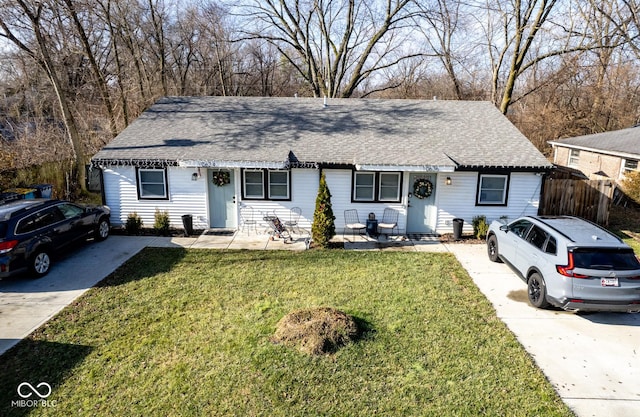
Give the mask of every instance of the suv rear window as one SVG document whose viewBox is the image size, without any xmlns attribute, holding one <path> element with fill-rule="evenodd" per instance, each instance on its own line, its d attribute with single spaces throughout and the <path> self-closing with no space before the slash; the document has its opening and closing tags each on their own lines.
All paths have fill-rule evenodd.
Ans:
<svg viewBox="0 0 640 417">
<path fill-rule="evenodd" d="M 574 267 L 579 268 L 602 270 L 607 270 L 611 269 L 618 270 L 629 270 L 640 269 L 640 263 L 631 249 L 586 248 L 581 248 L 573 250 Z"/>
</svg>

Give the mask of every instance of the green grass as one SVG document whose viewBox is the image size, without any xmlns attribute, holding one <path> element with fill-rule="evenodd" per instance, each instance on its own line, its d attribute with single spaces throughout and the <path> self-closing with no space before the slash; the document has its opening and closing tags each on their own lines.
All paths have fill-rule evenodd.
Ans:
<svg viewBox="0 0 640 417">
<path fill-rule="evenodd" d="M 403 252 L 309 251 L 301 253 L 278 251 L 226 251 L 165 249 L 146 249 L 3 357 L 0 363 L 0 416 L 25 415 L 29 409 L 10 407 L 20 382 L 49 382 L 55 407 L 34 407 L 32 415 L 86 416 L 387 416 L 572 416 L 553 389 L 452 255 Z M 268 341 L 279 319 L 291 310 L 316 306 L 333 306 L 355 316 L 367 329 L 362 339 L 328 356 L 312 357 Z"/>
</svg>

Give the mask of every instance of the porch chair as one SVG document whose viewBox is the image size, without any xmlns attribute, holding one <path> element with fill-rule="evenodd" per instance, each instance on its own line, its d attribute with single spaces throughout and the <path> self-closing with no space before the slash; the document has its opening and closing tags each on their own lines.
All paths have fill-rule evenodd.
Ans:
<svg viewBox="0 0 640 417">
<path fill-rule="evenodd" d="M 350 209 L 344 211 L 345 225 L 343 232 L 343 240 L 345 237 L 345 233 L 348 228 L 352 231 L 352 237 L 356 238 L 355 236 L 357 230 L 359 235 L 363 235 L 365 228 L 366 230 L 366 225 L 360 222 L 359 219 L 358 214 L 356 209 Z"/>
<path fill-rule="evenodd" d="M 390 233 L 386 233 L 388 239 L 390 234 L 394 234 L 393 233 L 394 228 L 398 234 L 398 216 L 399 214 L 397 210 L 390 208 L 385 208 L 383 214 L 383 218 L 378 224 L 378 229 L 382 235 L 382 229 L 390 229 Z"/>
<path fill-rule="evenodd" d="M 249 206 L 242 206 L 240 209 L 241 227 L 243 229 L 247 228 L 247 235 L 249 235 L 249 232 L 252 226 L 254 230 L 257 234 L 257 221 L 254 216 L 254 212 L 253 207 Z"/>
<path fill-rule="evenodd" d="M 294 207 L 290 209 L 289 218 L 290 219 L 284 222 L 285 227 L 289 228 L 291 230 L 296 229 L 298 234 L 300 234 L 299 221 L 299 220 L 301 216 L 301 209 L 298 207 Z"/>
</svg>

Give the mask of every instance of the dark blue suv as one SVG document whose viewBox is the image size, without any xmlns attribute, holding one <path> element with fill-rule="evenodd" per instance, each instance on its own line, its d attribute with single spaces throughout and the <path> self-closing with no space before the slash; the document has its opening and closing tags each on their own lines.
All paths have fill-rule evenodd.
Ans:
<svg viewBox="0 0 640 417">
<path fill-rule="evenodd" d="M 49 273 L 52 255 L 68 250 L 76 243 L 91 237 L 98 241 L 106 239 L 110 231 L 110 209 L 105 206 L 85 207 L 67 201 L 53 200 L 18 200 L 0 206 L 0 278 L 11 276 L 23 272 L 29 271 L 39 277 Z"/>
</svg>

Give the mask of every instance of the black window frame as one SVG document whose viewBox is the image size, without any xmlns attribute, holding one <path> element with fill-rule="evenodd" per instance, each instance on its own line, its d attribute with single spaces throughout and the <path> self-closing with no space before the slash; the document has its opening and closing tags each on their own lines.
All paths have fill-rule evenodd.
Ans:
<svg viewBox="0 0 640 417">
<path fill-rule="evenodd" d="M 166 168 L 146 168 L 136 167 L 136 177 L 137 195 L 139 200 L 169 200 L 169 190 L 167 170 Z M 164 196 L 147 196 L 143 195 L 142 188 L 143 183 L 141 177 L 141 172 L 145 172 L 150 171 L 162 172 L 163 176 L 164 186 Z"/>
<path fill-rule="evenodd" d="M 352 170 L 351 193 L 351 203 L 397 203 L 401 202 L 402 196 L 402 188 L 404 177 L 403 172 L 399 171 L 362 171 Z M 394 174 L 398 176 L 398 199 L 380 199 L 381 179 L 381 175 Z M 373 175 L 373 199 L 356 199 L 356 175 Z"/>
<path fill-rule="evenodd" d="M 508 205 L 508 201 L 510 184 L 510 173 L 506 173 L 502 172 L 498 173 L 490 172 L 482 172 L 478 174 L 477 181 L 477 185 L 475 203 L 476 206 L 489 207 L 503 207 Z M 505 180 L 505 186 L 503 192 L 503 202 L 498 203 L 496 202 L 480 202 L 482 188 L 481 188 L 483 177 L 503 177 Z"/>
<path fill-rule="evenodd" d="M 243 168 L 241 171 L 241 191 L 243 200 L 264 201 L 291 201 L 292 197 L 292 185 L 291 170 L 285 169 L 250 168 Z M 271 172 L 287 173 L 287 198 L 275 197 L 271 196 Z M 261 196 L 253 195 L 247 195 L 246 190 L 246 172 L 260 172 L 262 176 L 262 192 Z"/>
</svg>

